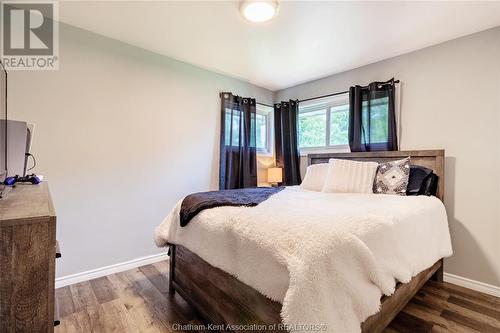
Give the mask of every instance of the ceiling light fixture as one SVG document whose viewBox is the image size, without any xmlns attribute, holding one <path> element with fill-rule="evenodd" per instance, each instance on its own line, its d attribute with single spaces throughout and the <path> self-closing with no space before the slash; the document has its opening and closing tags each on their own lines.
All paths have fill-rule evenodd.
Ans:
<svg viewBox="0 0 500 333">
<path fill-rule="evenodd" d="M 278 0 L 271 1 L 259 0 L 246 0 L 241 2 L 240 9 L 243 16 L 249 21 L 259 23 L 267 21 L 271 19 L 276 15 L 278 7 Z"/>
</svg>

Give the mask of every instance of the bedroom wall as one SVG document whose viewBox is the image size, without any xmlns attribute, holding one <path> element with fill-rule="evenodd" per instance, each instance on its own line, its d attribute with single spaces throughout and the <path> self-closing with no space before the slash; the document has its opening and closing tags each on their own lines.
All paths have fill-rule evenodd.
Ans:
<svg viewBox="0 0 500 333">
<path fill-rule="evenodd" d="M 60 71 L 9 72 L 9 117 L 35 123 L 33 151 L 38 163 L 35 171 L 45 176 L 50 185 L 58 215 L 57 235 L 64 255 L 57 265 L 57 276 L 64 276 L 159 253 L 153 242 L 153 231 L 179 199 L 191 192 L 218 188 L 218 166 L 220 107 L 218 92 L 231 91 L 237 94 L 256 97 L 260 102 L 273 103 L 273 93 L 247 83 L 205 70 L 73 27 L 60 25 Z"/>
<path fill-rule="evenodd" d="M 447 42 L 442 44 L 307 83 L 276 92 L 276 100 L 285 100 L 289 98 L 306 98 L 346 90 L 353 84 L 363 85 L 376 80 L 386 80 L 393 77 L 401 80 L 402 126 L 401 149 L 421 149 L 442 148 L 446 149 L 445 188 L 445 199 L 455 254 L 445 262 L 446 272 L 500 287 L 500 133 L 500 27 Z"/>
</svg>

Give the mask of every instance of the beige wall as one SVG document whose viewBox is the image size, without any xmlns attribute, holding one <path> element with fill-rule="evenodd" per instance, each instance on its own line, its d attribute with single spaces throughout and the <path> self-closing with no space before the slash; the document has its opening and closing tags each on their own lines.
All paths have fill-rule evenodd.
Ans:
<svg viewBox="0 0 500 333">
<path fill-rule="evenodd" d="M 446 149 L 445 202 L 447 208 L 455 255 L 446 261 L 444 271 L 500 287 L 500 86 L 500 27 L 494 29 L 444 43 L 439 45 L 277 92 L 276 100 L 311 97 L 348 89 L 352 84 L 365 84 L 377 80 L 386 80 L 392 77 L 402 80 L 402 126 L 401 149 L 419 149 L 442 148 Z"/>
<path fill-rule="evenodd" d="M 220 107 L 218 92 L 231 91 L 237 94 L 256 97 L 260 102 L 273 103 L 273 92 L 130 46 L 117 41 L 63 25 L 60 34 L 60 70 L 51 72 L 9 72 L 9 117 L 34 123 L 36 127 L 33 148 L 38 164 L 35 171 L 44 175 L 49 182 L 58 214 L 58 236 L 64 256 L 58 263 L 58 276 L 76 273 L 161 252 L 153 244 L 153 231 L 180 198 L 191 192 L 218 188 L 218 167 Z"/>
</svg>

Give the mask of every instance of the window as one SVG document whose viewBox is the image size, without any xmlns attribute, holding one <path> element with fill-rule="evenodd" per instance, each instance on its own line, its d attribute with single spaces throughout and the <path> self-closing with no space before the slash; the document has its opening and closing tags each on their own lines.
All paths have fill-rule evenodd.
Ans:
<svg viewBox="0 0 500 333">
<path fill-rule="evenodd" d="M 327 109 L 320 109 L 318 110 L 307 110 L 299 113 L 299 147 L 303 148 L 318 147 L 325 146 L 326 138 L 326 129 Z"/>
<path fill-rule="evenodd" d="M 260 155 L 269 155 L 269 156 L 273 154 L 274 138 L 274 115 L 273 108 L 259 104 L 257 104 L 256 111 L 256 141 L 257 153 Z"/>
<path fill-rule="evenodd" d="M 298 130 L 299 132 L 299 147 L 301 151 L 324 149 L 346 149 L 348 144 L 349 110 L 349 94 L 344 94 L 322 99 L 299 104 Z"/>
<path fill-rule="evenodd" d="M 226 107 L 225 126 L 226 130 L 225 133 L 225 144 L 227 145 L 232 144 L 232 146 L 239 146 L 240 126 L 240 111 L 230 109 Z M 232 121 L 232 127 L 231 124 L 231 119 Z"/>
<path fill-rule="evenodd" d="M 330 146 L 347 145 L 348 143 L 349 112 L 349 104 L 341 104 L 343 105 L 333 106 L 330 109 Z"/>
<path fill-rule="evenodd" d="M 272 155 L 273 153 L 274 135 L 273 108 L 258 104 L 256 110 L 256 117 L 255 121 L 256 129 L 256 143 L 257 153 L 260 155 Z M 233 110 L 232 115 L 232 127 L 231 124 L 231 109 L 226 109 L 225 126 L 227 130 L 232 128 L 232 131 L 226 130 L 225 135 L 225 141 L 227 146 L 231 141 L 233 146 L 239 146 L 240 124 L 240 112 Z M 229 139 L 232 134 L 232 140 Z"/>
<path fill-rule="evenodd" d="M 367 107 L 367 101 L 363 102 L 363 122 L 365 130 L 365 133 L 370 133 L 371 137 L 370 138 L 370 143 L 384 143 L 388 141 L 388 97 L 384 97 L 372 100 L 371 100 L 370 104 L 371 114 L 370 120 L 367 119 L 368 115 L 365 111 Z M 370 124 L 372 130 L 368 132 L 368 124 Z"/>
</svg>

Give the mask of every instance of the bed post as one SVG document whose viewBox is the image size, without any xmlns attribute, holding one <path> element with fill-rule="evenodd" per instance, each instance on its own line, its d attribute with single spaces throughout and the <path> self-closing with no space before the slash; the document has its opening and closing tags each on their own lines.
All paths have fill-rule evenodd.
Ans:
<svg viewBox="0 0 500 333">
<path fill-rule="evenodd" d="M 169 244 L 169 251 L 170 255 L 169 262 L 169 293 L 170 295 L 174 295 L 175 291 L 173 284 L 174 279 L 175 259 L 176 248 L 174 244 Z"/>
<path fill-rule="evenodd" d="M 432 275 L 430 279 L 436 282 L 440 282 L 441 283 L 443 282 L 444 264 L 443 259 L 441 259 L 440 262 L 440 266 L 436 272 Z"/>
</svg>

